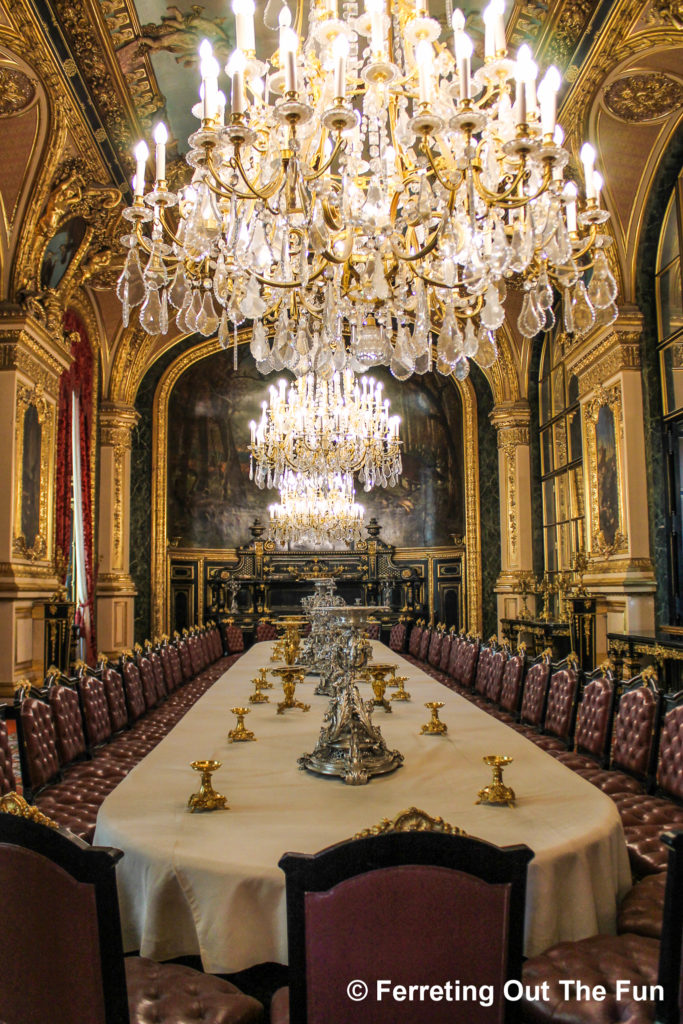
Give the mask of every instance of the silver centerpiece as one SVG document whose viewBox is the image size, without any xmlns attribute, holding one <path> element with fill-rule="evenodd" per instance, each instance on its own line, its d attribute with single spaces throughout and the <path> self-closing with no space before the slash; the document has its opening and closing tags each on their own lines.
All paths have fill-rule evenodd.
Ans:
<svg viewBox="0 0 683 1024">
<path fill-rule="evenodd" d="M 301 599 L 301 603 L 311 623 L 310 634 L 302 640 L 299 662 L 307 666 L 309 674 L 320 674 L 320 680 L 315 689 L 316 695 L 334 696 L 334 682 L 344 673 L 335 656 L 339 641 L 334 625 L 329 616 L 329 608 L 346 606 L 344 599 L 336 593 L 336 584 L 333 578 L 320 578 L 315 581 L 315 590 L 313 594 Z"/>
<path fill-rule="evenodd" d="M 362 700 L 355 678 L 368 662 L 371 654 L 371 645 L 362 632 L 372 614 L 384 609 L 371 606 L 328 606 L 317 608 L 326 618 L 329 635 L 334 638 L 334 657 L 340 671 L 332 683 L 334 693 L 324 717 L 318 742 L 312 753 L 303 755 L 298 762 L 300 767 L 319 774 L 340 776 L 345 783 L 352 785 L 366 784 L 372 776 L 391 772 L 403 763 L 403 755 L 396 750 L 389 750 L 379 728 L 372 723 L 373 702 Z"/>
</svg>

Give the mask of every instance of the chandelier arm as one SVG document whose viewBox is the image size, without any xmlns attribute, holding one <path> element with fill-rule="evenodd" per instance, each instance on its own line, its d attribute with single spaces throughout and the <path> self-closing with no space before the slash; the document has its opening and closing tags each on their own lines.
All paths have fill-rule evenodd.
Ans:
<svg viewBox="0 0 683 1024">
<path fill-rule="evenodd" d="M 247 200 L 251 201 L 255 198 L 259 198 L 266 203 L 268 209 L 274 216 L 278 212 L 274 210 L 267 204 L 267 199 L 271 196 L 261 195 L 255 191 L 247 180 L 243 178 L 247 187 L 252 190 L 249 192 L 242 192 L 236 188 L 226 184 L 220 176 L 211 159 L 209 158 L 207 166 L 214 178 L 219 184 L 218 186 L 214 185 L 209 178 L 205 178 L 205 182 L 210 191 L 223 199 L 234 197 L 243 200 Z M 233 169 L 237 166 L 232 157 L 230 162 Z M 281 178 L 273 190 L 274 193 L 281 184 Z"/>
<path fill-rule="evenodd" d="M 489 206 L 495 205 L 507 208 L 512 208 L 512 204 L 508 204 L 507 201 L 513 194 L 523 180 L 526 170 L 526 165 L 523 160 L 522 166 L 516 174 L 510 186 L 501 193 L 493 192 L 489 191 L 481 182 L 481 167 L 476 163 L 471 163 L 472 180 L 476 190 L 480 197 L 486 201 Z M 525 197 L 525 202 L 529 201 Z"/>
<path fill-rule="evenodd" d="M 263 285 L 284 290 L 298 288 L 302 288 L 302 283 L 301 279 L 288 282 L 273 281 L 252 271 L 253 277 Z M 309 276 L 309 282 L 315 280 L 323 273 L 326 268 L 326 264 L 323 264 Z"/>
<path fill-rule="evenodd" d="M 413 263 L 422 259 L 432 252 L 438 242 L 439 236 L 445 224 L 445 219 L 442 219 L 428 243 L 418 252 L 413 254 L 401 252 L 392 237 L 390 241 L 394 255 L 396 258 L 404 262 Z"/>
<path fill-rule="evenodd" d="M 590 227 L 590 232 L 588 238 L 580 249 L 571 253 L 574 260 L 579 259 L 587 253 L 588 253 L 593 246 L 597 235 L 597 225 L 593 224 Z M 594 265 L 592 261 L 591 263 L 582 268 L 584 269 L 588 269 Z"/>
<path fill-rule="evenodd" d="M 338 133 L 338 138 L 332 153 L 329 158 L 317 172 L 309 175 L 302 174 L 303 179 L 307 182 L 319 179 L 329 168 L 338 154 L 342 151 L 346 149 L 346 140 L 342 138 L 341 133 Z"/>
<path fill-rule="evenodd" d="M 427 143 L 426 137 L 422 143 L 422 149 L 429 161 L 431 167 L 439 183 L 450 193 L 454 195 L 460 187 L 464 180 L 464 175 L 460 171 L 460 179 L 457 184 L 452 185 L 445 179 L 441 175 L 436 165 L 430 148 Z"/>
<path fill-rule="evenodd" d="M 143 233 L 141 223 L 136 223 L 135 228 L 136 239 L 146 254 L 151 255 L 154 251 L 154 247 L 151 241 Z M 180 261 L 180 257 L 175 257 L 169 258 L 169 254 L 165 255 L 157 254 L 164 264 L 173 267 L 177 266 Z"/>
<path fill-rule="evenodd" d="M 182 248 L 182 242 L 172 229 L 169 226 L 166 218 L 164 206 L 159 209 L 159 218 L 167 234 L 175 244 Z"/>
<path fill-rule="evenodd" d="M 234 154 L 230 161 L 231 166 L 236 167 L 241 175 L 243 181 L 251 195 L 240 195 L 240 198 L 250 198 L 254 197 L 266 202 L 276 193 L 281 186 L 285 176 L 285 172 L 281 170 L 274 182 L 262 191 L 259 191 L 250 181 L 247 175 L 242 162 L 238 145 L 234 149 Z M 222 183 L 222 180 L 215 169 L 211 161 L 209 165 L 212 172 L 218 181 Z M 269 207 L 270 212 L 275 214 L 276 212 Z"/>
</svg>

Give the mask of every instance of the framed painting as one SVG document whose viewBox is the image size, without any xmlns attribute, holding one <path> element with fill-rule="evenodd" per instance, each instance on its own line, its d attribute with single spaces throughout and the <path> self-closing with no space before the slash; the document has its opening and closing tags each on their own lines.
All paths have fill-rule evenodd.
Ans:
<svg viewBox="0 0 683 1024">
<path fill-rule="evenodd" d="M 85 220 L 81 216 L 76 216 L 65 222 L 51 238 L 45 249 L 41 266 L 40 283 L 43 290 L 56 289 L 64 277 L 80 248 L 86 233 L 87 227 Z"/>
<path fill-rule="evenodd" d="M 49 555 L 50 513 L 52 498 L 52 455 L 54 439 L 54 406 L 46 401 L 41 385 L 37 385 L 32 389 L 20 383 L 17 390 L 15 452 L 15 503 L 13 551 L 15 555 L 34 561 L 46 559 Z"/>
<path fill-rule="evenodd" d="M 587 464 L 590 494 L 590 522 L 592 549 L 596 555 L 607 556 L 627 551 L 628 543 L 626 534 L 623 495 L 623 431 L 621 386 L 617 384 L 610 388 L 599 387 L 595 396 L 584 408 L 584 426 L 588 457 Z"/>
</svg>

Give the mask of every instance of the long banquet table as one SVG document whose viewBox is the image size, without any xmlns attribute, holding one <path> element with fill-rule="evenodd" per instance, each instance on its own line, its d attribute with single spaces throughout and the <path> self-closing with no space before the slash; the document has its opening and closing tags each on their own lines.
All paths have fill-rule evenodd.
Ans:
<svg viewBox="0 0 683 1024">
<path fill-rule="evenodd" d="M 232 744 L 226 738 L 235 721 L 229 708 L 247 702 L 251 680 L 260 667 L 270 665 L 271 643 L 253 646 L 213 686 L 166 737 L 105 800 L 98 816 L 95 844 L 118 847 L 126 852 L 117 869 L 125 948 L 159 960 L 198 953 L 208 972 L 231 973 L 264 961 L 287 963 L 284 876 L 276 864 L 285 851 L 315 852 L 414 805 L 497 845 L 525 842 L 536 852 L 529 866 L 525 950 L 532 956 L 558 941 L 614 931 L 617 902 L 630 885 L 628 858 L 619 816 L 613 801 L 520 735 L 437 682 L 411 664 L 375 642 L 375 660 L 397 663 L 413 701 L 394 703 L 391 715 L 378 708 L 374 715 L 389 746 L 404 753 L 404 766 L 359 788 L 299 770 L 296 757 L 314 748 L 328 698 L 313 696 L 314 679 L 297 688 L 297 697 L 312 704 L 311 711 L 289 710 L 278 716 L 275 703 L 282 695 L 275 679 L 269 703 L 253 706 L 245 724 L 256 732 L 257 742 Z M 200 782 L 188 763 L 206 757 L 224 762 L 214 777 L 214 788 L 227 796 L 230 811 L 189 813 L 186 800 Z M 516 808 L 475 805 L 477 791 L 491 780 L 481 757 L 493 753 L 513 756 L 504 779 L 517 793 Z M 421 736 L 418 727 L 430 717 L 424 701 L 444 700 L 441 718 L 448 726 L 447 736 Z"/>
</svg>

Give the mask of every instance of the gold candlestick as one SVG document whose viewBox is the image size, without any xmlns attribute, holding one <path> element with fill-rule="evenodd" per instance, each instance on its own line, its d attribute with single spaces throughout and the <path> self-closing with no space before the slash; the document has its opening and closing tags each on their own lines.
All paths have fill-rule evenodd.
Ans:
<svg viewBox="0 0 683 1024">
<path fill-rule="evenodd" d="M 492 768 L 493 777 L 490 785 L 479 791 L 476 803 L 486 803 L 514 807 L 516 798 L 513 789 L 503 784 L 502 776 L 503 768 L 512 763 L 512 758 L 505 755 L 488 755 L 483 758 L 484 763 Z"/>
<path fill-rule="evenodd" d="M 384 664 L 369 664 L 366 670 L 369 676 L 374 695 L 374 706 L 383 708 L 387 713 L 391 713 L 391 705 L 384 697 L 387 684 L 386 676 L 395 666 Z"/>
<path fill-rule="evenodd" d="M 216 792 L 212 786 L 212 774 L 222 766 L 222 762 L 215 760 L 196 760 L 189 765 L 194 770 L 201 773 L 201 783 L 199 791 L 191 795 L 188 801 L 188 806 L 191 812 L 198 811 L 210 811 L 218 809 L 229 809 L 226 801 L 226 797 Z"/>
<path fill-rule="evenodd" d="M 395 682 L 398 687 L 397 691 L 391 695 L 391 700 L 404 701 L 409 701 L 411 697 L 410 693 L 405 690 L 405 682 L 407 681 L 407 677 L 403 676 L 395 676 L 394 678 Z"/>
<path fill-rule="evenodd" d="M 269 670 L 266 666 L 258 670 L 260 679 L 260 690 L 273 689 L 273 684 L 267 679 L 267 675 Z"/>
<path fill-rule="evenodd" d="M 252 704 L 257 704 L 269 702 L 269 697 L 261 692 L 262 681 L 260 677 L 254 677 L 251 682 L 254 687 L 254 693 L 249 696 L 249 702 Z"/>
<path fill-rule="evenodd" d="M 447 725 L 439 719 L 439 709 L 444 706 L 444 702 L 438 701 L 425 702 L 425 707 L 431 709 L 431 716 L 430 721 L 422 726 L 420 730 L 421 734 L 438 735 L 447 733 Z"/>
<path fill-rule="evenodd" d="M 310 710 L 310 705 L 294 699 L 294 695 L 297 683 L 302 683 L 305 675 L 305 668 L 287 665 L 271 670 L 273 673 L 281 676 L 283 691 L 285 699 L 277 705 L 277 713 L 281 714 L 288 709 L 298 708 L 305 712 Z"/>
<path fill-rule="evenodd" d="M 237 723 L 234 729 L 230 730 L 228 734 L 228 740 L 231 742 L 242 742 L 255 741 L 256 737 L 252 731 L 246 729 L 244 722 L 244 717 L 249 713 L 250 709 L 241 707 L 235 707 L 230 710 L 237 718 Z"/>
</svg>

